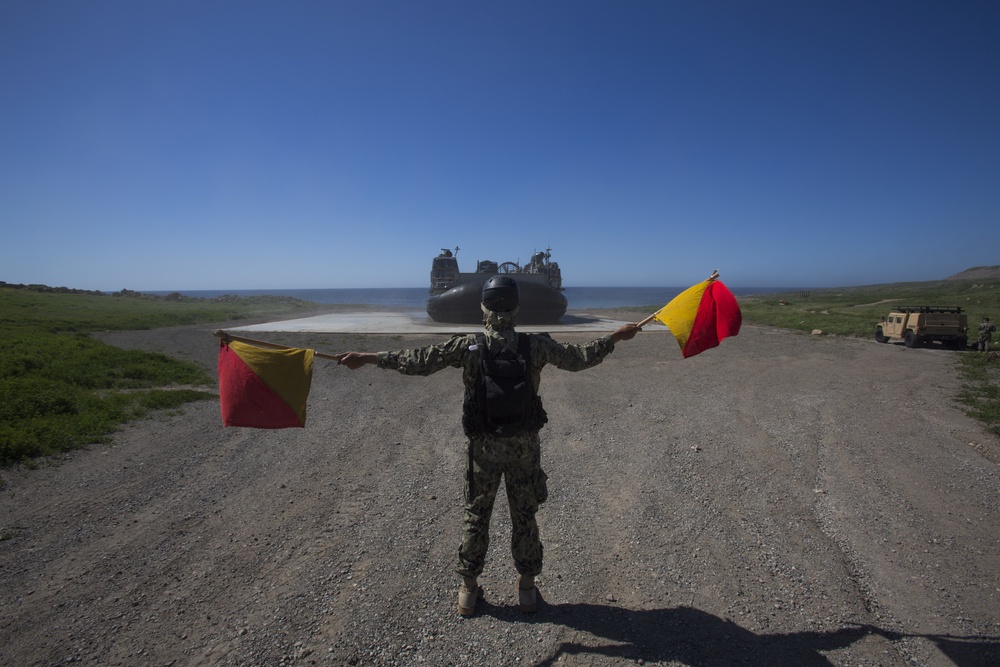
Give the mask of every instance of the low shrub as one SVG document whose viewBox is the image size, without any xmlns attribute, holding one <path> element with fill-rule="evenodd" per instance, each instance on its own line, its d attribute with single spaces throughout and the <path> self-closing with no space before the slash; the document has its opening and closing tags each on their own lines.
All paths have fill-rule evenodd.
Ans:
<svg viewBox="0 0 1000 667">
<path fill-rule="evenodd" d="M 122 424 L 142 417 L 153 411 L 175 409 L 191 401 L 217 398 L 214 390 L 215 379 L 199 366 L 158 353 L 119 349 L 92 338 L 89 331 L 142 329 L 191 323 L 241 319 L 253 315 L 290 313 L 309 304 L 281 299 L 227 299 L 224 303 L 206 300 L 161 300 L 130 296 L 114 296 L 89 293 L 52 293 L 0 287 L 0 465 L 9 465 L 105 441 Z"/>
</svg>

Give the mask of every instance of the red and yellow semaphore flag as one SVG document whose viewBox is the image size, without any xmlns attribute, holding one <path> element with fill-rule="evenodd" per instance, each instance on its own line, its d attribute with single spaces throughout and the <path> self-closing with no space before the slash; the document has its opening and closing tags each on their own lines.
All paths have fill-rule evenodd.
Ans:
<svg viewBox="0 0 1000 667">
<path fill-rule="evenodd" d="M 689 288 L 678 295 L 652 317 L 668 327 L 679 343 L 684 359 L 693 356 L 707 349 L 718 346 L 722 339 L 738 334 L 742 320 L 741 312 L 735 297 L 722 282 L 713 277 Z"/>
<path fill-rule="evenodd" d="M 306 349 L 265 349 L 233 340 L 223 341 L 220 346 L 218 365 L 221 412 L 224 426 L 240 426 L 272 429 L 292 427 L 305 427 L 306 403 L 311 384 L 314 351 Z"/>
</svg>

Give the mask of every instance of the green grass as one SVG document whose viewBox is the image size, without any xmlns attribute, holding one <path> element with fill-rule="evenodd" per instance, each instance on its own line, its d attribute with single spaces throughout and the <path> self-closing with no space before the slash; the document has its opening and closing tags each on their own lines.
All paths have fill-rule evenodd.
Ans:
<svg viewBox="0 0 1000 667">
<path fill-rule="evenodd" d="M 918 283 L 901 283 L 850 288 L 814 290 L 807 294 L 798 292 L 742 297 L 740 303 L 745 322 L 808 332 L 818 329 L 826 334 L 873 338 L 876 324 L 896 305 L 912 305 L 961 306 L 968 315 L 970 343 L 978 338 L 977 328 L 983 316 L 988 317 L 995 323 L 1000 319 L 1000 280 L 975 281 L 950 280 Z M 956 398 L 969 415 L 983 423 L 993 433 L 1000 437 L 1000 360 L 975 352 L 956 354 L 956 365 L 964 386 Z M 1000 346 L 1000 339 L 994 334 L 994 347 Z"/>
<path fill-rule="evenodd" d="M 246 319 L 250 317 L 286 314 L 302 309 L 310 304 L 295 299 L 276 297 L 233 297 L 216 300 L 182 298 L 176 301 L 138 296 L 118 296 L 69 293 L 46 292 L 0 287 L 0 328 L 28 328 L 34 330 L 42 329 L 52 332 L 88 332 L 106 330 L 135 330 L 196 323 Z"/>
<path fill-rule="evenodd" d="M 983 316 L 990 317 L 994 323 L 1000 322 L 1000 280 L 953 280 L 901 283 L 744 296 L 739 298 L 744 323 L 775 327 L 808 333 L 817 330 L 829 335 L 874 338 L 875 326 L 897 305 L 961 306 L 968 315 L 970 343 L 978 337 L 977 328 Z M 985 424 L 990 431 L 1000 436 L 1000 360 L 971 352 L 957 355 L 955 360 L 964 387 L 955 399 L 964 406 L 967 413 Z M 626 309 L 637 313 L 637 320 L 659 309 L 663 304 L 654 304 L 647 307 Z M 994 348 L 1000 347 L 1000 336 L 994 335 Z"/>
<path fill-rule="evenodd" d="M 745 322 L 809 332 L 817 329 L 829 334 L 849 336 L 873 337 L 876 324 L 896 305 L 911 305 L 961 306 L 968 314 L 970 328 L 974 331 L 983 316 L 989 316 L 993 320 L 1000 316 L 1000 281 L 980 282 L 951 280 L 915 283 L 902 283 L 835 289 L 812 290 L 807 293 L 793 292 L 778 294 L 749 296 L 739 298 Z"/>
<path fill-rule="evenodd" d="M 965 406 L 968 414 L 986 425 L 991 432 L 1000 437 L 1000 360 L 981 353 L 972 353 L 960 356 L 959 371 L 964 383 L 957 400 Z"/>
<path fill-rule="evenodd" d="M 199 366 L 163 355 L 115 348 L 90 337 L 92 331 L 140 329 L 286 315 L 304 310 L 311 304 L 290 299 L 266 297 L 214 300 L 188 299 L 164 300 L 128 294 L 118 296 L 41 291 L 0 286 L 0 465 L 24 462 L 107 440 L 120 425 L 158 410 L 172 410 L 192 400 L 216 399 L 214 378 Z M 829 335 L 873 337 L 876 323 L 895 305 L 961 305 L 968 313 L 971 328 L 985 315 L 1000 320 L 1000 281 L 975 282 L 954 280 L 917 283 L 902 283 L 741 297 L 744 322 L 808 332 L 818 329 Z M 964 386 L 957 399 L 968 412 L 1000 437 L 1000 362 L 971 353 L 955 355 Z M 646 315 L 664 304 L 636 310 Z"/>
<path fill-rule="evenodd" d="M 215 379 L 200 366 L 161 354 L 116 348 L 90 337 L 89 331 L 129 330 L 287 314 L 302 310 L 310 304 L 295 300 L 267 297 L 215 300 L 185 299 L 173 300 L 155 299 L 138 295 L 116 296 L 81 293 L 54 293 L 0 286 L 0 465 L 31 462 L 35 459 L 105 441 L 120 425 L 159 410 L 173 410 L 190 401 L 216 399 Z"/>
</svg>

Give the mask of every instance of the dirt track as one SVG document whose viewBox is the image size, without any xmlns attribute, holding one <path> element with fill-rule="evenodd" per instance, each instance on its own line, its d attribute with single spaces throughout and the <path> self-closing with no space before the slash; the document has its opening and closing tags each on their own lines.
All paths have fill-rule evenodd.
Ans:
<svg viewBox="0 0 1000 667">
<path fill-rule="evenodd" d="M 355 372 L 318 360 L 306 429 L 267 431 L 221 428 L 217 403 L 202 403 L 128 427 L 108 447 L 98 446 L 36 470 L 4 470 L 0 495 L 0 665 L 335 665 L 346 664 L 513 665 L 558 664 L 783 665 L 997 665 L 1000 659 L 1000 444 L 955 405 L 954 353 L 745 327 L 739 337 L 686 361 L 666 334 L 639 334 L 596 368 L 576 375 L 547 368 L 541 388 L 551 420 L 543 435 L 543 464 L 550 478 L 550 498 L 538 515 L 547 559 L 539 584 L 544 602 L 532 617 L 517 612 L 505 501 L 498 500 L 481 612 L 467 620 L 456 614 L 454 562 L 460 527 L 464 443 L 460 428 L 461 381 L 458 370 L 415 379 L 369 367 Z M 162 351 L 213 366 L 217 343 L 206 326 L 105 335 L 114 344 Z M 415 347 L 435 340 L 417 336 L 311 335 L 275 335 L 272 340 L 329 351 Z"/>
</svg>

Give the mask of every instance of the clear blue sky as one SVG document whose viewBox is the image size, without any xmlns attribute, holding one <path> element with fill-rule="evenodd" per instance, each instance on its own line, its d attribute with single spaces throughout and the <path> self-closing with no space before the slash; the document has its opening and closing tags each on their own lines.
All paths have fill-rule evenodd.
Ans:
<svg viewBox="0 0 1000 667">
<path fill-rule="evenodd" d="M 569 286 L 677 286 L 697 282 L 717 268 L 731 286 L 840 286 L 942 278 L 975 265 L 1000 264 L 1000 2 L 924 0 L 708 1 L 380 1 L 4 0 L 0 13 L 0 280 L 106 290 L 382 287 L 427 285 L 431 257 L 441 248 L 459 246 L 461 267 L 470 271 L 477 259 L 524 260 L 550 245 Z"/>
</svg>

